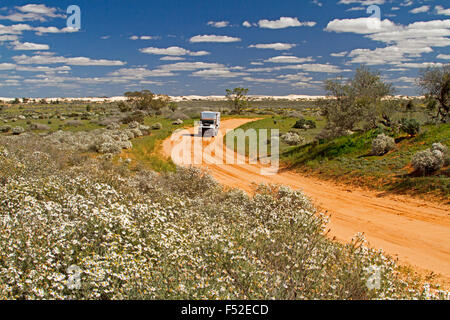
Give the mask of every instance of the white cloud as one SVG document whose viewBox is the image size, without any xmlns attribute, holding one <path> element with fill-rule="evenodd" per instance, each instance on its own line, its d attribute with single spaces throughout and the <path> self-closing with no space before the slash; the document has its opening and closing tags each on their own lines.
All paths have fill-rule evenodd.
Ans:
<svg viewBox="0 0 450 320">
<path fill-rule="evenodd" d="M 0 34 L 18 35 L 23 33 L 25 31 L 32 31 L 36 32 L 37 35 L 41 35 L 45 33 L 70 33 L 79 31 L 78 29 L 72 28 L 65 28 L 59 29 L 56 27 L 33 27 L 27 24 L 19 24 L 11 25 L 7 26 L 0 24 Z"/>
<path fill-rule="evenodd" d="M 172 71 L 191 71 L 203 69 L 221 69 L 225 68 L 225 66 L 221 64 L 216 63 L 194 62 L 178 62 L 178 63 L 162 65 L 157 68 L 161 70 Z"/>
<path fill-rule="evenodd" d="M 131 40 L 150 40 L 155 39 L 158 37 L 148 36 L 147 35 L 139 36 L 134 35 L 128 38 Z"/>
<path fill-rule="evenodd" d="M 40 44 L 27 42 L 23 43 L 16 41 L 12 43 L 13 45 L 13 50 L 19 51 L 22 50 L 28 50 L 32 51 L 41 50 L 48 50 L 50 49 L 48 45 L 46 44 Z"/>
<path fill-rule="evenodd" d="M 18 40 L 18 36 L 14 35 L 2 35 L 4 36 L 0 36 L 0 41 L 16 41 Z"/>
<path fill-rule="evenodd" d="M 383 20 L 378 29 L 368 28 L 364 25 L 367 18 L 361 18 L 357 19 L 334 20 L 329 23 L 326 30 L 338 32 L 350 32 L 360 34 L 365 34 L 365 37 L 387 44 L 385 48 L 367 49 L 355 49 L 349 55 L 352 59 L 351 63 L 365 63 L 371 65 L 396 64 L 400 66 L 403 63 L 412 63 L 413 58 L 421 57 L 425 53 L 433 52 L 433 47 L 445 47 L 450 46 L 450 20 L 418 21 L 405 26 L 401 25 L 397 25 L 388 20 Z"/>
<path fill-rule="evenodd" d="M 0 16 L 0 20 L 8 20 L 16 22 L 31 21 L 39 21 L 44 22 L 48 20 L 48 18 L 65 18 L 65 14 L 57 14 L 58 10 L 55 8 L 48 7 L 43 4 L 27 4 L 27 5 L 15 7 L 17 11 L 6 16 Z"/>
<path fill-rule="evenodd" d="M 258 21 L 259 28 L 277 29 L 281 29 L 291 27 L 298 27 L 305 26 L 312 27 L 316 25 L 316 22 L 301 22 L 297 19 L 299 18 L 285 17 L 280 17 L 280 19 L 271 21 L 272 20 L 266 20 L 266 19 Z"/>
<path fill-rule="evenodd" d="M 264 61 L 266 62 L 277 63 L 301 63 L 314 61 L 313 57 L 301 58 L 293 56 L 276 56 L 268 59 Z"/>
<path fill-rule="evenodd" d="M 233 78 L 245 75 L 247 75 L 247 73 L 239 72 L 234 72 L 230 70 L 227 68 L 221 68 L 217 69 L 213 68 L 215 69 L 206 69 L 193 72 L 192 75 L 195 76 L 207 78 Z"/>
<path fill-rule="evenodd" d="M 163 77 L 172 76 L 176 75 L 169 71 L 160 70 L 160 69 L 155 70 L 151 70 L 144 68 L 140 67 L 142 68 L 122 68 L 108 74 L 109 76 L 118 77 L 125 79 L 133 80 L 134 79 L 143 79 L 149 77 Z"/>
<path fill-rule="evenodd" d="M 282 51 L 280 50 L 289 50 L 297 45 L 293 44 L 285 43 L 271 43 L 269 44 L 260 44 L 250 45 L 249 48 L 266 49 L 270 49 Z"/>
<path fill-rule="evenodd" d="M 450 54 L 439 54 L 437 57 L 438 59 L 449 60 L 450 60 Z"/>
<path fill-rule="evenodd" d="M 245 27 L 250 28 L 248 27 L 252 27 L 252 24 L 250 22 L 246 21 L 244 21 L 242 25 Z"/>
<path fill-rule="evenodd" d="M 437 5 L 436 7 L 435 5 L 435 10 L 438 15 L 446 15 L 450 16 L 450 7 L 449 9 L 445 9 L 443 6 Z"/>
<path fill-rule="evenodd" d="M 207 55 L 210 53 L 206 51 L 201 51 L 193 52 L 183 48 L 175 46 L 166 48 L 161 48 L 149 47 L 140 49 L 139 51 L 143 53 L 150 54 L 158 55 L 171 56 L 182 56 L 186 55 L 195 56 L 202 56 Z"/>
<path fill-rule="evenodd" d="M 362 34 L 366 34 L 377 33 L 385 31 L 389 31 L 397 29 L 397 27 L 394 23 L 387 19 L 381 21 L 376 18 L 357 18 L 355 19 L 336 19 L 329 22 L 325 30 L 331 32 L 339 32 L 337 33 L 348 32 Z"/>
<path fill-rule="evenodd" d="M 241 39 L 236 37 L 225 36 L 213 35 L 198 35 L 191 38 L 190 37 L 190 41 L 191 43 L 210 42 L 226 43 L 233 42 L 237 42 L 241 41 Z"/>
<path fill-rule="evenodd" d="M 185 60 L 185 58 L 177 56 L 165 56 L 160 58 L 161 61 L 180 61 Z"/>
<path fill-rule="evenodd" d="M 428 12 L 430 10 L 430 6 L 426 5 L 423 6 L 419 7 L 418 7 L 409 11 L 411 13 L 415 14 Z"/>
<path fill-rule="evenodd" d="M 370 5 L 383 5 L 385 2 L 385 0 L 341 0 L 337 3 L 340 4 L 355 4 L 355 3 L 369 6 Z"/>
<path fill-rule="evenodd" d="M 342 51 L 344 52 L 334 53 L 329 54 L 334 57 L 342 57 L 346 56 L 348 52 L 346 51 Z"/>
<path fill-rule="evenodd" d="M 223 28 L 229 26 L 229 22 L 227 21 L 220 21 L 216 22 L 212 21 L 210 21 L 206 24 L 208 25 L 216 28 Z"/>
<path fill-rule="evenodd" d="M 125 64 L 124 62 L 115 60 L 98 59 L 98 60 L 85 57 L 77 57 L 69 58 L 58 56 L 54 56 L 50 54 L 46 55 L 39 54 L 41 55 L 28 56 L 24 55 L 14 56 L 13 59 L 17 64 L 58 64 L 60 63 L 69 65 L 84 66 L 120 66 Z"/>
<path fill-rule="evenodd" d="M 15 64 L 7 63 L 0 63 L 0 70 L 11 70 L 15 69 L 16 65 Z"/>
</svg>

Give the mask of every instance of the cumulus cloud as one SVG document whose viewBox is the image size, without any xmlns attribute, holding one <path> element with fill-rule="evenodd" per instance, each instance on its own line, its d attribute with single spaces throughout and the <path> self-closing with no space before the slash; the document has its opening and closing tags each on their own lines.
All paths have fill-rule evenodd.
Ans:
<svg viewBox="0 0 450 320">
<path fill-rule="evenodd" d="M 450 7 L 449 9 L 445 9 L 443 6 L 437 5 L 436 7 L 435 5 L 435 10 L 438 15 L 446 15 L 450 16 Z"/>
<path fill-rule="evenodd" d="M 48 18 L 64 18 L 67 16 L 58 13 L 59 10 L 55 8 L 45 6 L 44 4 L 29 4 L 22 6 L 15 6 L 16 11 L 6 16 L 0 15 L 0 20 L 8 20 L 16 22 L 31 21 L 39 21 L 44 22 L 48 20 Z"/>
<path fill-rule="evenodd" d="M 348 52 L 346 51 L 342 51 L 344 52 L 334 53 L 329 54 L 334 57 L 342 57 L 346 56 Z"/>
<path fill-rule="evenodd" d="M 250 22 L 246 21 L 244 21 L 242 25 L 245 27 L 250 28 L 248 27 L 252 27 L 252 24 Z"/>
<path fill-rule="evenodd" d="M 258 24 L 260 28 L 277 29 L 281 29 L 291 27 L 298 27 L 305 26 L 312 27 L 316 25 L 316 22 L 301 22 L 297 19 L 299 18 L 285 17 L 281 17 L 277 20 L 272 20 L 274 21 L 264 19 L 259 21 Z"/>
<path fill-rule="evenodd" d="M 216 35 L 196 35 L 198 36 L 191 37 L 190 40 L 191 43 L 212 42 L 223 43 L 235 42 L 237 42 L 241 41 L 241 39 L 237 37 L 224 36 Z"/>
<path fill-rule="evenodd" d="M 341 0 L 337 3 L 340 4 L 355 4 L 368 5 L 366 6 L 373 5 L 383 5 L 385 2 L 385 0 Z"/>
<path fill-rule="evenodd" d="M 14 56 L 13 59 L 17 64 L 59 64 L 59 63 L 63 64 L 81 66 L 121 66 L 125 64 L 125 62 L 115 60 L 97 59 L 93 59 L 85 57 L 78 57 L 68 58 L 60 56 L 46 55 L 39 54 L 32 56 L 22 55 L 18 56 Z"/>
<path fill-rule="evenodd" d="M 16 65 L 11 63 L 0 63 L 0 70 L 11 70 L 15 69 Z"/>
<path fill-rule="evenodd" d="M 175 46 L 171 46 L 173 47 L 163 48 L 157 48 L 153 47 L 143 48 L 139 50 L 140 52 L 148 54 L 160 55 L 169 56 L 182 56 L 186 55 L 193 56 L 202 56 L 210 54 L 209 52 L 205 51 L 201 51 L 193 52 L 183 48 Z"/>
<path fill-rule="evenodd" d="M 450 46 L 450 20 L 417 21 L 408 25 L 397 25 L 389 20 L 379 21 L 379 28 L 369 28 L 366 24 L 368 18 L 359 18 L 357 19 L 333 20 L 327 26 L 326 31 L 343 32 L 349 32 L 359 34 L 364 34 L 366 37 L 386 44 L 387 46 L 383 48 L 369 49 L 356 49 L 348 53 L 352 63 L 365 63 L 371 65 L 393 64 L 400 65 L 403 63 L 411 63 L 416 58 L 420 57 L 425 53 L 433 52 L 433 47 L 445 47 Z"/>
<path fill-rule="evenodd" d="M 131 40 L 150 40 L 155 39 L 158 37 L 144 35 L 142 36 L 138 36 L 134 35 L 128 38 Z"/>
<path fill-rule="evenodd" d="M 271 43 L 269 44 L 260 44 L 250 45 L 249 48 L 266 49 L 271 49 L 280 51 L 285 50 L 289 50 L 297 45 L 293 44 L 285 43 Z"/>
<path fill-rule="evenodd" d="M 227 68 L 215 68 L 213 69 L 206 69 L 193 72 L 192 75 L 193 76 L 208 78 L 233 78 L 241 76 L 248 75 L 247 73 L 241 72 L 234 72 Z"/>
<path fill-rule="evenodd" d="M 180 61 L 185 60 L 185 58 L 178 56 L 165 56 L 160 58 L 161 61 Z"/>
<path fill-rule="evenodd" d="M 48 50 L 50 49 L 48 45 L 46 44 L 41 44 L 26 42 L 22 43 L 18 41 L 14 41 L 12 44 L 13 46 L 13 50 L 19 51 L 22 50 L 26 51 L 27 50 L 33 51 L 42 50 Z"/>
<path fill-rule="evenodd" d="M 411 10 L 408 12 L 415 14 L 428 12 L 430 10 L 430 6 L 426 5 L 422 6 L 421 6 Z"/>
<path fill-rule="evenodd" d="M 437 57 L 438 59 L 449 60 L 450 60 L 450 54 L 439 54 Z"/>
<path fill-rule="evenodd" d="M 229 22 L 227 21 L 220 21 L 216 22 L 212 21 L 210 21 L 206 24 L 208 25 L 216 28 L 223 28 L 229 26 Z"/>
<path fill-rule="evenodd" d="M 41 35 L 47 33 L 70 33 L 79 31 L 77 30 L 79 29 L 71 28 L 67 28 L 58 29 L 60 28 L 49 26 L 51 27 L 33 27 L 27 24 L 19 24 L 11 25 L 7 26 L 0 24 L 0 34 L 19 35 L 23 33 L 25 31 L 34 31 L 37 35 Z"/>
<path fill-rule="evenodd" d="M 264 61 L 266 62 L 275 63 L 301 63 L 314 61 L 313 57 L 301 58 L 293 56 L 276 56 L 268 59 Z"/>
<path fill-rule="evenodd" d="M 143 79 L 149 77 L 165 77 L 172 76 L 176 75 L 169 71 L 165 70 L 155 69 L 157 70 L 151 70 L 144 68 L 140 67 L 138 68 L 122 68 L 113 72 L 112 72 L 107 75 L 114 77 L 119 77 L 125 79 Z"/>
</svg>

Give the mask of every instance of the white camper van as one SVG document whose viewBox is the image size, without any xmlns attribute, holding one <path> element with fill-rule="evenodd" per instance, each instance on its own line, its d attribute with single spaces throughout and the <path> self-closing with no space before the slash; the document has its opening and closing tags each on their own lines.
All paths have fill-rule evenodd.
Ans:
<svg viewBox="0 0 450 320">
<path fill-rule="evenodd" d="M 205 111 L 201 113 L 200 125 L 199 126 L 198 132 L 202 137 L 206 135 L 215 137 L 218 134 L 220 126 L 220 112 Z"/>
</svg>

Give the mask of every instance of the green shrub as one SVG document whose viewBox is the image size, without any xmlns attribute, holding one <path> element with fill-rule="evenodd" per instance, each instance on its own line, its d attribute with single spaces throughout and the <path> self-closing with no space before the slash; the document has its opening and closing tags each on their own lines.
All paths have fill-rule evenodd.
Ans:
<svg viewBox="0 0 450 320">
<path fill-rule="evenodd" d="M 158 123 L 154 123 L 151 127 L 152 130 L 161 130 L 163 127 L 161 123 L 157 122 Z"/>
<path fill-rule="evenodd" d="M 412 136 L 414 136 L 418 134 L 420 130 L 420 126 L 419 122 L 415 119 L 407 119 L 403 118 L 400 122 L 400 130 Z"/>
<path fill-rule="evenodd" d="M 316 123 L 312 120 L 307 120 L 303 118 L 301 118 L 294 124 L 293 128 L 298 129 L 302 129 L 306 130 L 308 129 L 312 129 L 316 128 Z"/>
</svg>

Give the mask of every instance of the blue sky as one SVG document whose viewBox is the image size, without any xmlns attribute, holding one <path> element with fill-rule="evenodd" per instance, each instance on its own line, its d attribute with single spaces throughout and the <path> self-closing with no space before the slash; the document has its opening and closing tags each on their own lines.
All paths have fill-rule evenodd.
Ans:
<svg viewBox="0 0 450 320">
<path fill-rule="evenodd" d="M 340 76 L 349 77 L 361 63 L 381 72 L 385 80 L 394 84 L 398 94 L 418 95 L 414 80 L 421 68 L 450 63 L 450 5 L 449 1 L 367 0 L 281 0 L 277 1 L 209 0 L 163 0 L 159 1 L 121 0 L 49 1 L 1 1 L 0 6 L 0 97 L 56 97 L 109 96 L 122 95 L 125 91 L 147 89 L 157 93 L 173 95 L 223 95 L 226 88 L 241 86 L 249 88 L 251 94 L 270 95 L 304 94 L 323 95 L 323 79 Z M 77 5 L 81 10 L 81 29 L 68 28 L 66 10 L 69 5 Z"/>
</svg>

